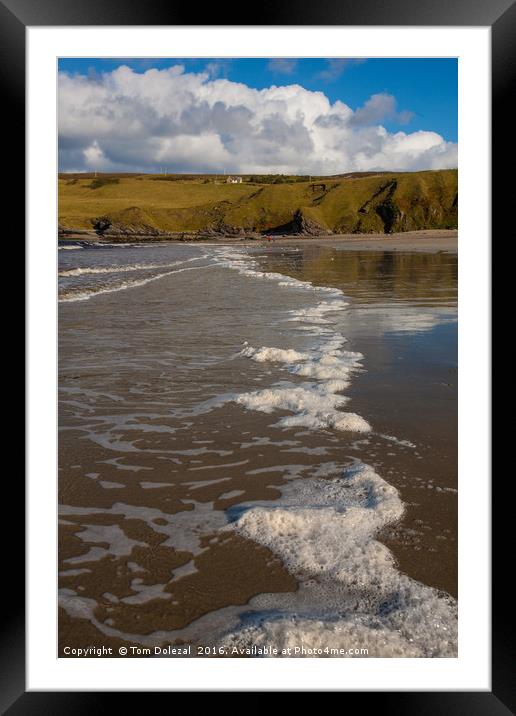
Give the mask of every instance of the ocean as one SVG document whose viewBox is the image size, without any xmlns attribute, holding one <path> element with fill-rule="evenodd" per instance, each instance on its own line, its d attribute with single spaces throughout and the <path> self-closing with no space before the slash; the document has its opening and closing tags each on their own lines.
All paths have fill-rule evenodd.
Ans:
<svg viewBox="0 0 516 716">
<path fill-rule="evenodd" d="M 188 645 L 193 657 L 448 657 L 457 655 L 457 256 L 455 252 L 363 251 L 302 241 L 264 245 L 230 244 L 61 244 L 59 252 L 59 552 L 60 656 L 67 647 L 134 645 L 169 657 L 177 646 Z"/>
</svg>

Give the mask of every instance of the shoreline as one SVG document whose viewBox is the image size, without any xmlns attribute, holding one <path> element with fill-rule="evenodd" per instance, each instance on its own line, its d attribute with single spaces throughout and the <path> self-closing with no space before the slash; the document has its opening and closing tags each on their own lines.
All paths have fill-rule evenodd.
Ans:
<svg viewBox="0 0 516 716">
<path fill-rule="evenodd" d="M 424 251 L 428 252 L 447 251 L 456 253 L 458 249 L 458 230 L 421 230 L 387 235 L 383 234 L 353 234 L 323 237 L 296 238 L 290 237 L 275 239 L 271 242 L 263 241 L 266 246 L 279 244 L 285 246 L 306 244 L 310 246 L 322 246 L 330 248 L 354 250 Z M 246 245 L 253 245 L 253 242 L 246 242 Z"/>
<path fill-rule="evenodd" d="M 275 236 L 271 242 L 265 237 L 252 239 L 243 237 L 210 237 L 188 240 L 175 237 L 146 237 L 130 235 L 100 238 L 93 232 L 72 232 L 67 236 L 58 238 L 58 245 L 67 242 L 83 242 L 99 244 L 148 243 L 184 243 L 189 245 L 207 243 L 214 243 L 218 245 L 259 246 L 273 247 L 298 245 L 323 246 L 340 249 L 363 250 L 418 251 L 434 252 L 439 251 L 458 252 L 458 230 L 423 230 L 389 234 L 345 234 L 321 236 L 289 235 Z"/>
</svg>

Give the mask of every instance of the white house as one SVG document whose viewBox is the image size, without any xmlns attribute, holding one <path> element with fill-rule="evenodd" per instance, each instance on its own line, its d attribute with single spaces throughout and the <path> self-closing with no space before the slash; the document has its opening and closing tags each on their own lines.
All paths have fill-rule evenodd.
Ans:
<svg viewBox="0 0 516 716">
<path fill-rule="evenodd" d="M 226 180 L 226 183 L 230 183 L 237 184 L 242 183 L 242 177 L 236 177 L 228 176 Z"/>
</svg>

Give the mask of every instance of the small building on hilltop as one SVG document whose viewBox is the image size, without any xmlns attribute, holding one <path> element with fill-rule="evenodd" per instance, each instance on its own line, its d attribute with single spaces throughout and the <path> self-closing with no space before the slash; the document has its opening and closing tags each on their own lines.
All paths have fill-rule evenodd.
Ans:
<svg viewBox="0 0 516 716">
<path fill-rule="evenodd" d="M 242 177 L 238 177 L 228 176 L 226 180 L 226 183 L 238 184 L 242 183 Z"/>
</svg>

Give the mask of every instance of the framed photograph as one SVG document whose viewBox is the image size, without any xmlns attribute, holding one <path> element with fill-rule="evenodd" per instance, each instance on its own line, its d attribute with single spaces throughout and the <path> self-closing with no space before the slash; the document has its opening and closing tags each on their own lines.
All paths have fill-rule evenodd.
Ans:
<svg viewBox="0 0 516 716">
<path fill-rule="evenodd" d="M 173 11 L 159 3 L 127 7 L 121 2 L 59 4 L 47 1 L 2 0 L 3 87 L 13 147 L 26 147 L 27 389 L 26 572 L 21 541 L 17 539 L 8 566 L 13 598 L 2 632 L 3 710 L 11 714 L 97 710 L 101 691 L 342 691 L 383 699 L 399 713 L 510 713 L 513 708 L 504 565 L 508 521 L 500 510 L 492 536 L 490 417 L 491 221 L 506 218 L 510 185 L 491 169 L 492 156 L 510 160 L 507 100 L 513 88 L 515 9 L 509 0 L 480 9 L 463 4 L 376 7 L 374 2 L 336 8 L 299 7 L 293 24 L 286 5 L 264 8 L 259 22 L 238 15 L 227 25 L 212 7 L 197 24 L 191 10 Z M 21 188 L 25 172 L 19 155 L 11 169 Z"/>
</svg>

